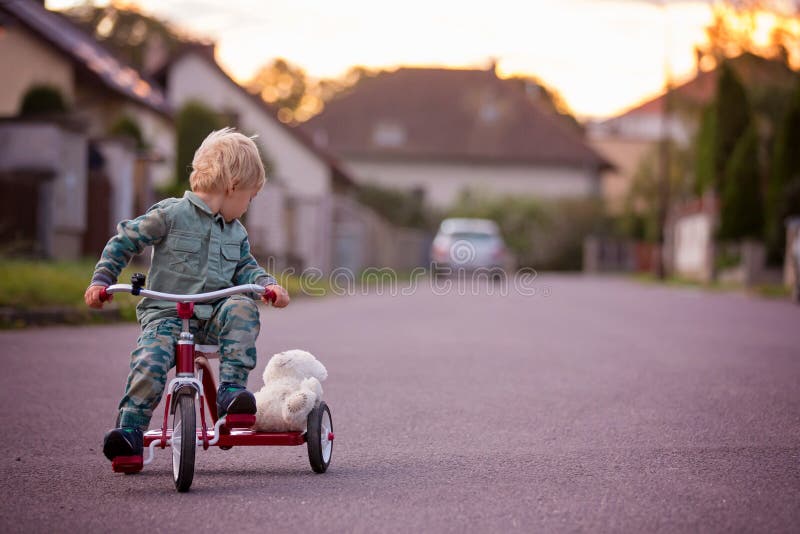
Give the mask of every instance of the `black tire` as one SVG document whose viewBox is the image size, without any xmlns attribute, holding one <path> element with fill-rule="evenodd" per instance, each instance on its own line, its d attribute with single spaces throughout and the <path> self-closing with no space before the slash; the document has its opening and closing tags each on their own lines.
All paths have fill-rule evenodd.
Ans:
<svg viewBox="0 0 800 534">
<path fill-rule="evenodd" d="M 307 420 L 307 428 L 306 437 L 309 460 L 313 471 L 317 473 L 324 473 L 330 464 L 332 456 L 333 440 L 328 440 L 329 434 L 333 435 L 333 427 L 330 411 L 325 402 L 320 402 L 309 414 Z"/>
<path fill-rule="evenodd" d="M 196 447 L 196 432 L 195 397 L 190 394 L 184 394 L 179 396 L 174 410 L 172 431 L 173 477 L 176 489 L 180 492 L 185 492 L 189 490 L 193 479 Z"/>
</svg>

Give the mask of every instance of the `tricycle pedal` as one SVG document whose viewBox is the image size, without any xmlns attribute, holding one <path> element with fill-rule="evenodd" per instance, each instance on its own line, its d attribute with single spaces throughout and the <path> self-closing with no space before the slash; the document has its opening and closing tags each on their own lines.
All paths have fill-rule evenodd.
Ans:
<svg viewBox="0 0 800 534">
<path fill-rule="evenodd" d="M 140 472 L 143 468 L 143 456 L 139 455 L 135 456 L 118 456 L 112 460 L 112 468 L 114 472 L 119 472 L 128 474 Z"/>
<path fill-rule="evenodd" d="M 238 428 L 248 428 L 252 427 L 255 423 L 256 419 L 255 415 L 251 414 L 227 414 L 226 417 L 224 426 L 229 429 Z"/>
</svg>

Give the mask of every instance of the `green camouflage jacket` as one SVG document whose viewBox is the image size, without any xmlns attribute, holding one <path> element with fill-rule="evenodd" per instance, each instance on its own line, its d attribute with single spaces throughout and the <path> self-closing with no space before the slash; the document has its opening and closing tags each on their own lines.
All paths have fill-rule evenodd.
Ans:
<svg viewBox="0 0 800 534">
<path fill-rule="evenodd" d="M 226 223 L 221 215 L 212 213 L 209 207 L 194 193 L 187 191 L 182 198 L 168 198 L 154 205 L 146 213 L 135 219 L 121 222 L 117 227 L 118 233 L 108 241 L 94 270 L 92 285 L 110 285 L 115 283 L 120 273 L 134 255 L 141 253 L 145 247 L 153 245 L 153 256 L 147 279 L 147 288 L 168 293 L 191 294 L 218 290 L 236 285 L 254 283 L 265 286 L 276 283 L 275 279 L 260 267 L 251 253 L 247 232 L 238 220 Z M 137 317 L 142 326 L 156 318 L 176 316 L 175 303 L 143 298 L 137 306 Z M 199 319 L 209 319 L 214 303 L 195 305 L 195 316 Z"/>
</svg>

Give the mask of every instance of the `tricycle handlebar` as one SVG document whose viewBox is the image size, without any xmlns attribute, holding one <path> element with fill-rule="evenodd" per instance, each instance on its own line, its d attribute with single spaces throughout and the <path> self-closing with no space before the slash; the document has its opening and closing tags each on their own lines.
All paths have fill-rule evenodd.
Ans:
<svg viewBox="0 0 800 534">
<path fill-rule="evenodd" d="M 276 293 L 272 290 L 268 290 L 263 286 L 255 284 L 240 285 L 216 291 L 191 295 L 186 295 L 166 293 L 140 288 L 138 292 L 134 293 L 134 286 L 130 284 L 116 284 L 105 288 L 101 293 L 100 300 L 104 302 L 109 300 L 111 294 L 118 293 L 126 293 L 136 294 L 154 299 L 175 302 L 204 302 L 238 294 L 251 293 L 256 293 L 260 295 L 266 295 L 269 301 L 274 302 L 277 297 Z"/>
</svg>

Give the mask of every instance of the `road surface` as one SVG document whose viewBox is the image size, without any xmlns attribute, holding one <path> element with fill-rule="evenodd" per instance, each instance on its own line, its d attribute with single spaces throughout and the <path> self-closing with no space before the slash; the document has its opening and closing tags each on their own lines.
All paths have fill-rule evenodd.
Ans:
<svg viewBox="0 0 800 534">
<path fill-rule="evenodd" d="M 424 284 L 409 295 L 375 294 L 294 300 L 288 309 L 263 311 L 258 367 L 250 378 L 250 388 L 258 388 L 268 355 L 290 348 L 304 348 L 316 354 L 329 370 L 324 396 L 332 409 L 336 438 L 330 470 L 321 476 L 311 472 L 305 447 L 257 448 L 199 451 L 194 483 L 188 495 L 174 492 L 169 451 L 158 451 L 155 462 L 137 476 L 115 475 L 100 450 L 103 433 L 112 426 L 139 327 L 132 325 L 47 328 L 0 332 L 0 400 L 3 442 L 0 512 L 3 532 L 193 532 L 225 529 L 232 532 L 649 532 L 798 531 L 800 527 L 800 307 L 781 301 L 643 284 L 623 279 L 542 274 L 533 283 L 535 294 L 441 294 Z"/>
</svg>

